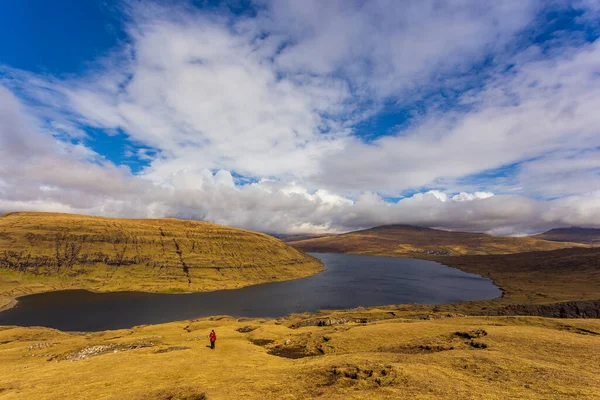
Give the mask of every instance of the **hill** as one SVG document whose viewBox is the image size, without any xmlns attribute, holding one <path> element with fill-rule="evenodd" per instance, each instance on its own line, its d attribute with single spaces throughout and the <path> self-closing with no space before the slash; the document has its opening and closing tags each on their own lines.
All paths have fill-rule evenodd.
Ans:
<svg viewBox="0 0 600 400">
<path fill-rule="evenodd" d="M 600 245 L 600 229 L 573 227 L 568 228 L 558 228 L 550 230 L 542 234 L 536 235 L 533 237 L 540 239 L 559 242 L 570 242 L 594 245 Z"/>
<path fill-rule="evenodd" d="M 580 244 L 552 242 L 533 237 L 500 237 L 479 233 L 457 232 L 403 225 L 388 225 L 342 234 L 301 240 L 289 241 L 292 246 L 308 252 L 328 252 L 358 254 L 415 257 L 424 256 L 506 254 L 533 251 L 541 251 L 554 250 L 567 247 L 584 246 Z"/>
<path fill-rule="evenodd" d="M 392 309 L 350 313 L 341 319 L 321 315 L 321 320 L 333 325 L 292 327 L 298 318 L 282 320 L 237 320 L 228 316 L 145 326 L 125 330 L 90 333 L 67 333 L 45 328 L 4 327 L 0 329 L 0 391 L 2 399 L 133 399 L 137 400 L 296 399 L 571 399 L 600 399 L 600 354 L 598 350 L 600 319 L 555 319 L 532 317 L 472 317 L 429 315 L 427 319 L 402 317 L 401 306 Z M 209 349 L 206 337 L 212 328 L 217 332 L 216 350 Z"/>
<path fill-rule="evenodd" d="M 293 279 L 311 275 L 323 270 L 321 262 L 268 235 L 204 222 L 169 219 L 120 219 L 53 213 L 9 213 L 0 217 L 0 296 L 0 307 L 10 297 L 42 291 L 72 288 L 88 289 L 96 291 L 120 291 L 124 290 L 172 292 L 201 291 L 232 288 L 267 282 Z"/>
</svg>

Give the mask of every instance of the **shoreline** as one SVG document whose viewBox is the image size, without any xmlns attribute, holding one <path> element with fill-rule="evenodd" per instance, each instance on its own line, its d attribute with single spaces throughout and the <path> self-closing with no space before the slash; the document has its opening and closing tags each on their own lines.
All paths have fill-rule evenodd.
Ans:
<svg viewBox="0 0 600 400">
<path fill-rule="evenodd" d="M 501 298 L 504 293 L 501 288 L 493 284 L 493 280 L 471 272 L 461 271 L 466 274 L 475 276 L 491 283 L 496 290 L 496 293 L 490 293 L 489 297 L 483 297 L 478 300 L 444 301 L 435 304 L 423 303 L 413 303 L 411 299 L 406 299 L 402 302 L 381 304 L 377 302 L 369 304 L 370 302 L 356 306 L 349 304 L 345 307 L 335 308 L 312 308 L 304 312 L 312 317 L 316 317 L 325 313 L 345 313 L 350 312 L 357 307 L 363 310 L 369 310 L 401 306 L 413 310 L 420 310 L 429 312 L 431 308 L 449 306 L 467 301 L 475 302 L 482 301 L 491 301 Z M 321 262 L 322 269 L 314 274 L 293 279 L 277 280 L 230 288 L 199 291 L 179 291 L 175 292 L 156 290 L 148 290 L 150 291 L 132 289 L 118 290 L 96 290 L 83 287 L 56 287 L 36 288 L 39 290 L 13 297 L 10 302 L 0 309 L 0 313 L 9 310 L 17 304 L 19 297 L 45 293 L 54 293 L 72 291 L 84 291 L 80 296 L 86 296 L 85 292 L 89 294 L 96 293 L 129 293 L 133 295 L 137 293 L 141 295 L 145 293 L 168 294 L 210 293 L 237 290 L 249 287 L 266 285 L 297 280 L 317 275 L 327 270 L 326 262 Z M 218 311 L 213 315 L 201 315 L 196 318 L 206 318 L 219 315 L 227 315 L 236 318 L 247 318 L 251 319 L 260 318 L 272 320 L 293 318 L 299 312 L 290 309 L 280 315 L 276 314 L 270 316 L 258 317 L 241 313 L 228 314 L 226 310 Z M 182 315 L 183 318 L 175 317 L 175 319 L 160 322 L 150 323 L 152 325 L 172 322 L 188 318 Z M 444 267 L 460 271 L 460 269 L 431 260 L 425 260 Z M 314 254 L 312 257 L 319 259 Z M 388 257 L 384 258 L 399 258 L 397 257 Z M 410 259 L 410 257 L 401 257 Z"/>
<path fill-rule="evenodd" d="M 0 313 L 15 307 L 17 305 L 19 297 L 26 296 L 24 295 L 18 295 L 20 296 L 10 297 L 10 298 L 9 302 L 1 307 L 0 308 Z"/>
<path fill-rule="evenodd" d="M 403 314 L 424 316 L 441 314 L 452 314 L 469 316 L 518 315 L 549 317 L 557 312 L 563 312 L 567 318 L 590 318 L 589 315 L 600 312 L 599 298 L 591 293 L 565 298 L 559 293 L 549 292 L 548 296 L 538 297 L 539 285 L 525 288 L 514 287 L 513 283 L 519 283 L 519 276 L 514 276 L 508 281 L 502 268 L 515 268 L 511 261 L 520 255 L 540 257 L 540 252 L 512 255 L 491 256 L 498 261 L 497 267 L 487 263 L 490 257 L 482 256 L 430 257 L 413 257 L 380 255 L 384 257 L 397 258 L 412 258 L 436 262 L 447 267 L 452 268 L 490 280 L 501 293 L 497 298 L 483 300 L 457 301 L 435 305 L 410 303 L 369 306 L 360 307 L 362 311 L 368 313 L 378 309 L 395 311 L 401 308 Z M 267 284 L 282 281 L 270 281 L 240 287 L 201 291 L 175 292 L 128 290 L 116 290 L 98 291 L 80 287 L 60 290 L 86 290 L 96 293 L 134 292 L 147 293 L 177 294 L 200 293 L 240 289 L 244 287 Z M 311 318 L 318 318 L 328 314 L 340 314 L 357 313 L 352 309 L 325 309 L 306 313 Z M 9 303 L 0 308 L 0 312 L 13 308 L 22 296 L 47 292 L 57 288 L 47 288 L 49 289 L 21 295 L 13 297 Z M 553 252 L 543 252 L 544 256 L 551 259 L 570 251 L 560 250 Z M 278 317 L 285 319 L 296 318 L 299 314 L 290 313 L 289 315 Z M 313 276 L 325 270 L 324 264 L 323 269 L 306 277 Z M 585 313 L 579 313 L 578 308 L 586 309 Z M 511 264 L 511 266 L 502 267 L 501 264 Z M 590 254 L 589 250 L 580 253 Z M 318 254 L 324 254 L 327 252 L 314 252 Z M 279 319 L 275 317 L 262 319 Z M 356 254 L 361 255 L 375 256 L 368 254 Z M 467 264 L 462 261 L 469 259 Z M 291 280 L 306 278 L 299 277 Z M 254 319 L 253 317 L 240 317 Z M 565 275 L 566 280 L 570 276 Z"/>
<path fill-rule="evenodd" d="M 207 290 L 183 291 L 168 291 L 171 289 L 166 289 L 165 291 L 157 290 L 95 290 L 92 288 L 81 287 L 55 288 L 42 288 L 41 290 L 15 296 L 6 295 L 9 299 L 8 303 L 0 307 L 0 313 L 14 308 L 19 303 L 19 298 L 27 296 L 52 292 L 75 290 L 82 290 L 94 293 L 119 293 L 126 292 L 149 293 L 159 294 L 176 295 L 199 293 L 207 293 L 228 290 L 234 290 L 271 283 L 292 281 L 307 278 L 321 273 L 326 270 L 324 263 L 319 260 L 322 268 L 316 272 L 305 276 L 297 277 L 291 279 L 275 280 L 249 284 L 236 287 L 229 287 Z"/>
</svg>

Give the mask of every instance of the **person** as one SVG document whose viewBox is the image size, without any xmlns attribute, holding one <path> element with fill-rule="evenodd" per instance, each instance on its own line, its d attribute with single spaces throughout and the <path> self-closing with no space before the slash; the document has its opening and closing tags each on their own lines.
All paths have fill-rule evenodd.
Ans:
<svg viewBox="0 0 600 400">
<path fill-rule="evenodd" d="M 209 335 L 211 349 L 215 349 L 216 334 L 214 330 L 214 328 Z"/>
</svg>

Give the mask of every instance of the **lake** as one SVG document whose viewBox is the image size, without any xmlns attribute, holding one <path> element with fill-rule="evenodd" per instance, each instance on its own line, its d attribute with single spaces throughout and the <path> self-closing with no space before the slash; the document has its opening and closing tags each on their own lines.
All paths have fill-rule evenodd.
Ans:
<svg viewBox="0 0 600 400">
<path fill-rule="evenodd" d="M 326 269 L 322 273 L 298 280 L 260 284 L 239 289 L 187 294 L 164 294 L 133 292 L 95 293 L 83 290 L 59 291 L 23 296 L 15 307 L 0 313 L 0 325 L 43 326 L 68 331 L 92 331 L 127 328 L 144 324 L 153 324 L 218 315 L 227 315 L 237 317 L 283 317 L 292 313 L 315 312 L 321 309 L 343 309 L 393 304 L 419 303 L 424 304 L 439 304 L 460 301 L 493 299 L 501 295 L 502 291 L 488 279 L 434 262 L 414 259 L 336 254 L 311 254 L 322 260 Z"/>
</svg>

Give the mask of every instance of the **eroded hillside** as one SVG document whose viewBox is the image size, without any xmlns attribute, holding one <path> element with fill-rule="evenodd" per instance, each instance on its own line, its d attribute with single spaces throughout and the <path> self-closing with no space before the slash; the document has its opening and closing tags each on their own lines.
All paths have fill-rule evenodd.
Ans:
<svg viewBox="0 0 600 400">
<path fill-rule="evenodd" d="M 240 287 L 264 282 L 285 280 L 308 276 L 323 269 L 319 261 L 268 235 L 202 222 L 171 219 L 117 219 L 53 213 L 10 213 L 0 217 L 0 292 L 7 296 L 64 288 L 83 288 L 101 291 L 126 290 L 159 291 L 201 291 Z"/>
</svg>

